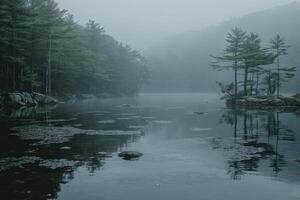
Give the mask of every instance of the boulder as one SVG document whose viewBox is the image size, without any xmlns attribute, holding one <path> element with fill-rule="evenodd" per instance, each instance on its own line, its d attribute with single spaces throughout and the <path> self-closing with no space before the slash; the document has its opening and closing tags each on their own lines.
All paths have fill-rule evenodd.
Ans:
<svg viewBox="0 0 300 200">
<path fill-rule="evenodd" d="M 43 94 L 38 93 L 34 93 L 32 94 L 33 98 L 34 99 L 35 99 L 39 105 L 54 105 L 59 103 L 59 101 L 58 100 L 54 98 Z"/>
<path fill-rule="evenodd" d="M 118 156 L 121 157 L 126 160 L 131 160 L 136 159 L 142 156 L 143 156 L 143 154 L 139 152 L 133 151 L 126 151 L 119 153 Z"/>
<path fill-rule="evenodd" d="M 58 101 L 52 97 L 37 93 L 17 92 L 13 92 L 11 93 L 6 93 L 1 95 L 0 98 L 0 107 L 14 108 L 27 107 L 33 107 L 39 105 L 53 105 L 58 103 Z"/>
</svg>

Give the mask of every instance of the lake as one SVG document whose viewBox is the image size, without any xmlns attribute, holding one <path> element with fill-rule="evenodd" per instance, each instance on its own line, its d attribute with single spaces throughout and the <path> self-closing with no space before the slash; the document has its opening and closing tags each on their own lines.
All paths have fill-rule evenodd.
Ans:
<svg viewBox="0 0 300 200">
<path fill-rule="evenodd" d="M 267 200 L 300 199 L 300 113 L 295 111 L 271 110 L 240 110 L 228 109 L 218 96 L 213 94 L 141 94 L 135 97 L 71 102 L 48 108 L 35 108 L 1 113 L 0 128 L 0 199 L 18 199 L 105 200 L 144 200 L 175 199 L 234 200 L 240 199 L 247 200 L 254 199 Z M 127 150 L 143 153 L 142 157 L 132 160 L 124 160 L 117 154 Z"/>
</svg>

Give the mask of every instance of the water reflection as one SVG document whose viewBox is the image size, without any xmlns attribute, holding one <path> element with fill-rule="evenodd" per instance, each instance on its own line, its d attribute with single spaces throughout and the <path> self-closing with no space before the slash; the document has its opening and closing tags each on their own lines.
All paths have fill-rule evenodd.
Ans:
<svg viewBox="0 0 300 200">
<path fill-rule="evenodd" d="M 289 183 L 296 182 L 300 184 L 299 164 L 296 160 L 300 158 L 299 131 L 299 119 L 294 113 L 283 111 L 259 111 L 224 109 L 223 103 L 212 101 L 208 104 L 204 97 L 192 95 L 163 95 L 146 95 L 139 101 L 109 100 L 100 102 L 71 104 L 60 105 L 56 108 L 33 113 L 27 116 L 10 115 L 0 120 L 0 196 L 6 199 L 55 199 L 70 195 L 68 199 L 77 198 L 75 191 L 82 189 L 86 191 L 94 191 L 93 195 L 101 198 L 101 192 L 107 194 L 108 199 L 117 199 L 126 192 L 126 199 L 137 194 L 137 187 L 143 191 L 140 195 L 146 199 L 160 199 L 150 196 L 161 190 L 160 198 L 167 194 L 174 194 L 172 199 L 182 199 L 178 195 L 183 187 L 187 186 L 190 192 L 200 193 L 199 187 L 214 188 L 228 180 L 228 190 L 233 191 L 236 186 L 230 178 L 237 180 L 244 178 L 249 187 L 254 186 L 245 179 L 249 174 L 269 177 Z M 117 157 L 118 152 L 125 150 L 131 150 L 131 146 L 145 155 L 140 161 L 127 162 Z M 80 182 L 84 179 L 89 182 L 88 186 Z M 221 167 L 225 160 L 226 167 Z M 97 188 L 102 188 L 100 193 Z M 85 195 L 80 198 L 85 200 Z M 123 188 L 129 189 L 124 192 Z M 121 106 L 126 104 L 131 106 Z M 211 149 L 211 144 L 215 150 Z"/>
<path fill-rule="evenodd" d="M 295 132 L 282 122 L 281 116 L 286 113 L 275 110 L 264 111 L 242 110 L 227 110 L 221 117 L 218 124 L 230 124 L 233 128 L 233 138 L 221 139 L 214 139 L 214 147 L 228 152 L 228 173 L 234 180 L 241 179 L 242 175 L 264 171 L 268 167 L 272 169 L 272 176 L 278 176 L 282 170 L 288 167 L 287 156 L 291 156 L 290 152 L 285 149 L 287 148 L 281 148 L 289 143 L 294 143 L 296 139 Z M 267 167 L 264 167 L 267 161 Z M 291 163 L 289 164 L 293 165 L 296 163 Z"/>
<path fill-rule="evenodd" d="M 145 125 L 146 121 L 131 114 L 127 119 L 117 119 L 124 117 L 124 113 L 129 111 L 124 108 L 117 111 L 111 107 L 105 108 L 104 106 L 104 110 L 94 111 L 91 113 L 82 113 L 77 110 L 70 112 L 60 113 L 64 111 L 58 111 L 52 112 L 52 108 L 45 108 L 41 109 L 33 108 L 29 110 L 3 114 L 0 123 L 1 132 L 0 137 L 0 197 L 6 199 L 53 199 L 57 198 L 57 194 L 61 189 L 61 185 L 66 183 L 74 178 L 74 172 L 82 167 L 88 170 L 92 177 L 96 171 L 101 171 L 107 159 L 112 158 L 116 153 L 128 147 L 132 143 L 136 142 L 144 133 L 141 128 Z M 107 119 L 114 119 L 117 123 L 98 123 L 99 120 L 105 120 Z M 142 134 L 131 134 L 139 131 Z"/>
</svg>

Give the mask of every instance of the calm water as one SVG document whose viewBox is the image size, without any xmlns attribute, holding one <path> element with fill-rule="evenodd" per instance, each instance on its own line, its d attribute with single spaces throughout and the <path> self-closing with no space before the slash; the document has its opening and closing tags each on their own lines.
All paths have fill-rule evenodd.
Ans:
<svg viewBox="0 0 300 200">
<path fill-rule="evenodd" d="M 299 112 L 269 111 L 232 110 L 224 108 L 224 102 L 220 101 L 217 96 L 208 94 L 142 94 L 137 97 L 117 99 L 95 100 L 69 103 L 50 108 L 33 109 L 1 114 L 0 155 L 0 199 L 45 199 L 88 200 L 100 199 L 109 200 L 127 200 L 192 199 L 217 200 L 254 199 L 267 200 L 300 199 L 300 119 Z M 118 157 L 118 153 L 125 150 L 134 150 L 145 154 L 140 159 L 132 161 L 124 160 Z"/>
</svg>

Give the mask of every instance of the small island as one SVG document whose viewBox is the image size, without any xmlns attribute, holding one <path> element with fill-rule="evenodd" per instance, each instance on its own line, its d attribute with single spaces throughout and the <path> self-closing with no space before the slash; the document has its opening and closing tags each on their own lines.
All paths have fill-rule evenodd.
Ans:
<svg viewBox="0 0 300 200">
<path fill-rule="evenodd" d="M 282 56 L 289 54 L 287 50 L 289 46 L 286 43 L 284 38 L 278 34 L 271 41 L 268 46 L 264 47 L 262 45 L 262 41 L 256 33 L 248 33 L 239 28 L 235 28 L 230 32 L 229 32 L 226 39 L 227 45 L 221 56 L 213 56 L 214 60 L 212 67 L 218 71 L 227 70 L 233 70 L 234 74 L 234 82 L 227 84 L 217 82 L 220 88 L 227 105 L 237 107 L 255 108 L 286 107 L 300 107 L 300 94 L 296 94 L 291 96 L 286 96 L 282 95 L 280 90 L 283 84 L 295 76 L 296 68 L 295 66 L 290 67 L 282 66 L 280 61 L 281 61 Z"/>
</svg>

